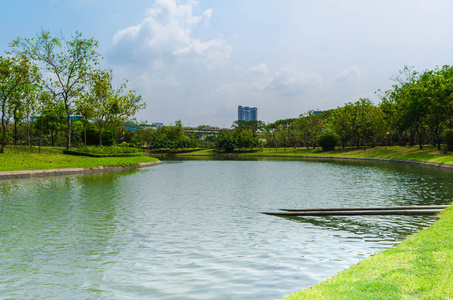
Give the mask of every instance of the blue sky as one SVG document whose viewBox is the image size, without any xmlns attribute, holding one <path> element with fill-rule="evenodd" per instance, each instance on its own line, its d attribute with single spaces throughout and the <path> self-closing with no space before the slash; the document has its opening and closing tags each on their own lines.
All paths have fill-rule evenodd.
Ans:
<svg viewBox="0 0 453 300">
<path fill-rule="evenodd" d="M 282 0 L 278 1 L 260 0 L 199 1 L 149 0 L 0 0 L 0 54 L 8 49 L 8 44 L 17 37 L 32 37 L 43 29 L 69 36 L 78 30 L 87 38 L 93 37 L 99 41 L 99 52 L 104 56 L 102 67 L 113 69 L 118 84 L 125 79 L 146 100 L 148 107 L 136 116 L 141 120 L 169 124 L 181 119 L 184 125 L 196 126 L 206 124 L 229 128 L 236 118 L 238 105 L 258 107 L 259 119 L 266 122 L 295 117 L 312 109 L 331 109 L 366 96 L 378 104 L 379 98 L 375 91 L 389 89 L 394 82 L 389 79 L 406 65 L 413 66 L 419 71 L 453 63 L 453 2 L 446 0 L 392 0 L 370 1 L 364 0 L 334 1 Z"/>
</svg>

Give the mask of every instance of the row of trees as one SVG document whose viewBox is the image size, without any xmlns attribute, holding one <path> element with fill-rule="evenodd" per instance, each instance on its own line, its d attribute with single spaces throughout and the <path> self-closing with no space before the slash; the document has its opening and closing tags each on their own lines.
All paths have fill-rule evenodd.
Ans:
<svg viewBox="0 0 453 300">
<path fill-rule="evenodd" d="M 219 150 L 232 151 L 239 149 L 248 149 L 264 145 L 268 147 L 302 147 L 313 148 L 318 147 L 320 139 L 328 148 L 338 143 L 340 147 L 361 147 L 365 150 L 376 145 L 411 145 L 419 144 L 421 149 L 427 143 L 435 145 L 440 149 L 442 143 L 447 141 L 446 134 L 453 129 L 453 67 L 448 65 L 443 67 L 418 73 L 407 67 L 394 77 L 395 85 L 389 90 L 382 93 L 380 103 L 376 105 L 366 98 L 362 98 L 338 108 L 322 112 L 318 111 L 310 111 L 295 118 L 280 120 L 268 124 L 258 121 L 253 122 L 235 121 L 231 129 L 222 129 L 216 137 L 211 140 L 214 147 Z M 180 121 L 174 126 L 168 126 L 156 131 L 149 130 L 146 142 L 153 148 L 169 148 L 173 149 L 193 147 L 197 137 L 193 135 L 184 134 Z"/>
<path fill-rule="evenodd" d="M 32 132 L 30 125 L 31 117 L 38 115 L 44 121 L 44 115 L 53 115 L 49 112 L 58 112 L 64 110 L 66 121 L 66 148 L 71 149 L 71 140 L 72 128 L 71 115 L 78 115 L 82 117 L 86 140 L 86 130 L 90 122 L 95 123 L 98 127 L 100 144 L 102 144 L 102 133 L 105 128 L 115 123 L 119 124 L 132 116 L 140 109 L 144 108 L 145 104 L 135 90 L 127 89 L 127 82 L 120 85 L 116 90 L 113 86 L 113 70 L 105 70 L 97 68 L 101 55 L 97 52 L 98 44 L 96 40 L 83 38 L 81 33 L 77 32 L 68 40 L 63 36 L 51 36 L 48 31 L 43 31 L 34 38 L 28 39 L 19 38 L 10 44 L 11 51 L 0 57 L 0 91 L 2 130 L 2 145 L 0 150 L 3 154 L 12 119 L 16 130 L 18 123 L 27 123 L 27 144 L 32 139 L 28 137 Z"/>
<path fill-rule="evenodd" d="M 431 143 L 441 149 L 441 144 L 446 141 L 444 135 L 449 129 L 453 129 L 453 66 L 443 66 L 443 67 L 418 73 L 407 67 L 394 77 L 396 83 L 390 90 L 383 92 L 380 104 L 374 105 L 368 98 L 362 98 L 355 102 L 348 102 L 344 106 L 322 112 L 309 111 L 298 118 L 280 120 L 266 125 L 260 124 L 260 136 L 267 141 L 267 146 L 274 147 L 296 147 L 305 146 L 309 148 L 318 146 L 318 138 L 325 133 L 331 133 L 337 136 L 340 146 L 354 146 L 359 147 L 363 146 L 364 150 L 369 146 L 393 144 L 406 145 L 419 144 L 421 149 L 424 144 Z"/>
</svg>

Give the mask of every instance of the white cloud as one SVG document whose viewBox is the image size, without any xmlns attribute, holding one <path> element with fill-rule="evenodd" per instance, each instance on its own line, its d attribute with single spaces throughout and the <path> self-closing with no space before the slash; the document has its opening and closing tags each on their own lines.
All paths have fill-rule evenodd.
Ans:
<svg viewBox="0 0 453 300">
<path fill-rule="evenodd" d="M 187 47 L 181 48 L 176 50 L 172 52 L 173 55 L 188 59 L 192 61 L 205 61 L 207 65 L 210 69 L 216 66 L 221 65 L 229 58 L 231 53 L 232 49 L 225 41 L 218 39 L 214 39 L 206 42 L 202 42 L 198 39 L 194 39 Z"/>
<path fill-rule="evenodd" d="M 303 91 L 309 89 L 317 88 L 321 86 L 322 82 L 322 75 L 315 73 L 304 73 L 299 71 L 294 67 L 287 67 L 275 73 L 272 78 L 268 88 L 286 95 L 292 95 Z"/>
<path fill-rule="evenodd" d="M 263 63 L 260 63 L 260 64 L 253 66 L 248 69 L 248 73 L 251 74 L 267 74 L 269 73 L 267 65 Z"/>
<path fill-rule="evenodd" d="M 355 76 L 359 76 L 361 73 L 359 69 L 355 66 L 353 66 L 349 68 L 342 71 L 337 74 L 336 74 L 335 78 L 334 78 L 336 82 L 342 82 L 351 78 Z"/>
<path fill-rule="evenodd" d="M 147 9 L 147 16 L 138 25 L 130 26 L 115 33 L 112 40 L 114 47 L 113 51 L 109 54 L 109 58 L 118 63 L 134 63 L 141 66 L 146 65 L 151 65 L 158 60 L 166 64 L 182 59 L 187 61 L 203 63 L 209 68 L 223 64 L 230 56 L 232 49 L 230 45 L 223 39 L 215 39 L 203 41 L 194 37 L 193 34 L 194 27 L 203 20 L 208 21 L 212 15 L 212 9 L 205 10 L 201 15 L 194 15 L 193 11 L 197 2 L 190 1 L 185 4 L 179 4 L 174 0 L 156 0 L 152 7 Z"/>
</svg>

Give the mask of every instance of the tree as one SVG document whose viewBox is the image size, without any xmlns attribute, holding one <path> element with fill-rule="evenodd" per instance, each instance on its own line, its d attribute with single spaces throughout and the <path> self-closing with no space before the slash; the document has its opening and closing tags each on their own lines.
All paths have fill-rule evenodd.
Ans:
<svg viewBox="0 0 453 300">
<path fill-rule="evenodd" d="M 2 145 L 0 149 L 0 153 L 4 153 L 4 148 L 5 150 L 8 123 L 15 108 L 21 105 L 21 100 L 25 97 L 24 92 L 28 89 L 38 80 L 39 76 L 38 68 L 33 64 L 31 63 L 29 59 L 22 55 L 16 56 L 0 57 L 0 87 L 1 121 L 3 134 L 2 135 Z"/>
<path fill-rule="evenodd" d="M 336 134 L 330 132 L 328 133 L 324 133 L 320 135 L 318 139 L 318 143 L 324 151 L 329 151 L 334 150 L 336 145 L 338 144 L 339 138 Z"/>
<path fill-rule="evenodd" d="M 73 101 L 79 96 L 83 89 L 83 85 L 92 67 L 97 64 L 100 56 L 97 52 L 98 42 L 92 38 L 90 39 L 83 39 L 81 33 L 77 32 L 73 35 L 71 40 L 66 40 L 64 36 L 52 37 L 48 31 L 43 31 L 35 37 L 37 38 L 25 39 L 18 38 L 10 45 L 14 47 L 16 53 L 24 54 L 35 61 L 41 62 L 48 73 L 46 79 L 43 84 L 46 89 L 54 96 L 57 101 L 61 101 L 64 105 L 67 119 L 67 149 L 71 149 L 71 121 L 70 117 L 73 110 Z"/>
<path fill-rule="evenodd" d="M 47 103 L 43 104 L 41 111 L 41 115 L 37 119 L 35 123 L 35 128 L 39 128 L 40 132 L 43 132 L 48 134 L 50 138 L 50 142 L 51 146 L 55 146 L 59 132 L 64 131 L 65 116 L 65 112 L 64 105 L 60 102 L 50 102 L 49 97 L 52 97 L 48 94 L 44 94 L 43 97 Z"/>
<path fill-rule="evenodd" d="M 97 123 L 99 130 L 99 141 L 102 146 L 102 131 L 104 127 L 116 122 L 123 122 L 136 113 L 139 109 L 143 109 L 146 105 L 142 101 L 141 96 L 135 94 L 135 90 L 130 90 L 126 92 L 126 83 L 121 84 L 117 90 L 114 90 L 112 85 L 113 75 L 112 70 L 94 70 L 89 74 L 88 87 L 88 91 L 82 95 L 78 104 L 78 110 L 85 114 L 86 118 L 90 117 Z"/>
<path fill-rule="evenodd" d="M 345 149 L 346 142 L 347 143 L 351 141 L 354 135 L 354 128 L 352 127 L 353 119 L 353 113 L 354 107 L 352 103 L 346 103 L 344 107 L 339 107 L 335 109 L 332 115 L 332 123 L 333 131 L 339 136 L 339 140 Z"/>
</svg>

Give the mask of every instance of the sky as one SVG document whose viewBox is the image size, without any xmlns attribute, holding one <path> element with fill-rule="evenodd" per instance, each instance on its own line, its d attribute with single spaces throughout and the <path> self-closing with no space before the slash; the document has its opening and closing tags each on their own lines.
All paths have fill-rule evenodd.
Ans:
<svg viewBox="0 0 453 300">
<path fill-rule="evenodd" d="M 147 108 L 137 114 L 137 119 L 148 123 L 159 122 L 169 125 L 180 119 L 185 126 L 210 125 L 228 129 L 237 118 L 237 105 L 258 107 L 258 118 L 267 123 L 281 119 L 294 118 L 310 110 L 327 110 L 367 97 L 377 105 L 383 92 L 396 83 L 391 78 L 406 66 L 413 66 L 415 70 L 420 71 L 453 64 L 453 0 L 341 0 L 238 0 L 216 1 L 135 0 L 0 0 L 0 55 L 9 50 L 9 43 L 18 37 L 31 38 L 43 30 L 69 37 L 79 30 L 85 38 L 94 38 L 100 42 L 98 51 L 103 57 L 101 68 L 113 68 L 116 86 L 128 79 L 128 86 L 136 90 L 147 103 Z"/>
</svg>

